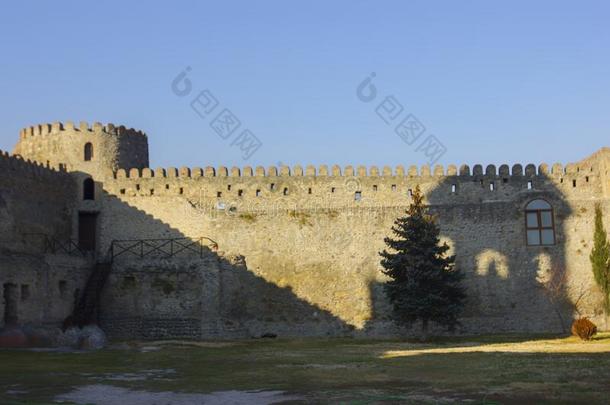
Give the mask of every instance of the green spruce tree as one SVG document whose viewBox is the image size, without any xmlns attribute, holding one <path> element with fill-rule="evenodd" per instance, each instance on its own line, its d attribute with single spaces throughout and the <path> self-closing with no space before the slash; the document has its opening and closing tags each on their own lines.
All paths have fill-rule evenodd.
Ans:
<svg viewBox="0 0 610 405">
<path fill-rule="evenodd" d="M 410 324 L 421 320 L 423 336 L 427 337 L 429 322 L 434 322 L 452 330 L 459 324 L 458 317 L 464 307 L 465 291 L 461 283 L 464 275 L 454 267 L 455 256 L 446 256 L 449 247 L 446 243 L 440 244 L 439 234 L 440 230 L 423 202 L 423 196 L 418 186 L 413 193 L 412 202 L 406 213 L 407 215 L 396 220 L 392 230 L 397 239 L 385 238 L 385 242 L 392 252 L 384 250 L 380 252 L 381 258 L 382 272 L 391 279 L 383 286 L 393 306 L 397 319 L 403 323 Z"/>
<path fill-rule="evenodd" d="M 603 223 L 601 207 L 597 204 L 595 208 L 594 243 L 590 256 L 590 259 L 595 280 L 602 292 L 604 297 L 603 305 L 606 316 L 610 313 L 610 246 L 607 240 L 607 235 Z"/>
</svg>

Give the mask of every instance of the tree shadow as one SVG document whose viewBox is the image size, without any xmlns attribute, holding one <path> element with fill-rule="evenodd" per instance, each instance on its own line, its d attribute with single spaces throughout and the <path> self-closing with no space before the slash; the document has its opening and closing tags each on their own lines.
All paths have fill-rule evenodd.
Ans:
<svg viewBox="0 0 610 405">
<path fill-rule="evenodd" d="M 568 333 L 575 309 L 565 285 L 552 279 L 561 277 L 566 267 L 566 231 L 563 220 L 572 214 L 572 209 L 563 194 L 544 168 L 537 172 L 533 165 L 528 165 L 524 175 L 520 165 L 515 165 L 511 175 L 507 166 L 501 166 L 498 174 L 492 165 L 483 173 L 482 166 L 476 165 L 472 174 L 466 165 L 457 173 L 443 177 L 442 181 L 426 189 L 424 184 L 425 199 L 441 230 L 441 241 L 446 241 L 451 247 L 450 253 L 456 255 L 456 267 L 464 271 L 467 300 L 457 333 L 463 334 L 534 333 Z M 526 239 L 525 207 L 531 200 L 544 199 L 553 207 L 555 243 L 548 246 L 528 246 Z M 383 292 L 383 283 L 373 282 L 370 287 L 375 319 L 384 318 L 391 310 Z M 404 326 L 393 325 L 397 334 L 408 336 L 419 333 L 419 325 Z M 545 284 L 552 283 L 555 289 L 551 298 Z M 448 333 L 438 326 L 433 333 L 442 334 Z"/>
</svg>

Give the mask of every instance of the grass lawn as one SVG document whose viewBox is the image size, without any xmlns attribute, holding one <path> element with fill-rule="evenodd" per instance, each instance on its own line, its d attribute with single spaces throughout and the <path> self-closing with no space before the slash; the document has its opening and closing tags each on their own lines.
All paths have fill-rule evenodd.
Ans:
<svg viewBox="0 0 610 405">
<path fill-rule="evenodd" d="M 375 404 L 380 403 L 438 403 L 467 402 L 473 404 L 520 403 L 608 403 L 610 399 L 610 333 L 605 333 L 586 343 L 574 338 L 547 338 L 532 336 L 495 336 L 439 340 L 426 344 L 397 341 L 381 341 L 352 339 L 260 340 L 225 342 L 149 342 L 118 344 L 108 350 L 96 352 L 0 351 L 0 404 L 34 404 L 51 403 L 62 398 L 79 403 L 105 404 L 144 403 L 182 404 L 205 400 L 211 403 L 222 403 L 223 396 L 191 396 L 229 391 L 238 396 L 242 391 L 259 391 L 258 396 L 268 391 L 283 391 L 287 394 L 265 397 L 234 397 L 235 401 L 256 402 Z M 60 396 L 80 388 L 84 389 L 80 399 Z M 165 395 L 162 399 L 154 397 L 145 398 L 149 394 Z M 112 393 L 123 400 L 112 400 Z"/>
</svg>

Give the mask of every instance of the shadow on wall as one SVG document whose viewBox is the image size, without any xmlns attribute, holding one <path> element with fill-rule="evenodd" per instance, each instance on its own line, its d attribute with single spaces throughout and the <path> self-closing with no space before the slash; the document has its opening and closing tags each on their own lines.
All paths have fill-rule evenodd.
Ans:
<svg viewBox="0 0 610 405">
<path fill-rule="evenodd" d="M 441 229 L 441 240 L 447 241 L 456 257 L 456 266 L 466 274 L 464 282 L 467 287 L 467 302 L 461 321 L 461 331 L 467 333 L 542 332 L 568 332 L 575 309 L 562 278 L 566 268 L 566 233 L 562 219 L 569 217 L 572 211 L 563 194 L 545 173 L 536 174 L 534 166 L 528 166 L 524 176 L 520 165 L 513 166 L 513 175 L 509 175 L 507 166 L 501 167 L 498 176 L 493 166 L 488 167 L 486 175 L 477 164 L 471 176 L 467 166 L 462 168 L 459 175 L 447 178 L 425 194 L 427 202 Z M 533 200 L 542 200 L 551 205 L 554 224 L 554 243 L 544 246 L 528 246 L 526 232 L 526 206 Z M 382 316 L 388 308 L 381 283 L 372 283 L 371 290 L 375 318 Z M 541 217 L 533 213 L 529 226 L 534 227 Z M 548 291 L 548 285 L 552 285 L 555 291 Z M 544 214 L 545 226 L 549 214 Z"/>
<path fill-rule="evenodd" d="M 481 166 L 475 166 L 473 175 L 464 167 L 459 175 L 445 177 L 431 190 L 426 190 L 426 197 L 438 219 L 442 237 L 448 241 L 457 257 L 456 265 L 466 273 L 468 303 L 462 318 L 463 333 L 548 332 L 566 331 L 575 309 L 563 284 L 557 281 L 558 289 L 551 298 L 541 284 L 541 279 L 558 279 L 566 267 L 564 219 L 570 217 L 572 211 L 562 192 L 544 172 L 536 174 L 533 166 L 527 166 L 525 176 L 520 165 L 515 165 L 512 176 L 504 165 L 498 174 L 492 165 L 484 175 Z M 329 311 L 296 295 L 289 287 L 281 287 L 255 274 L 243 256 L 229 256 L 206 249 L 203 257 L 187 257 L 168 260 L 158 257 L 147 260 L 117 260 L 102 303 L 102 319 L 111 336 L 152 338 L 173 337 L 193 338 L 258 336 L 269 333 L 285 336 L 315 336 L 357 334 L 376 336 L 418 333 L 418 326 L 412 329 L 397 328 L 391 321 L 391 308 L 383 292 L 383 284 L 377 281 L 368 283 L 372 314 L 361 330 L 355 330 L 353 325 Z M 101 222 L 113 228 L 108 234 L 133 235 L 133 239 L 150 236 L 156 238 L 183 238 L 189 236 L 115 196 L 103 193 L 95 198 L 103 200 L 105 209 L 101 214 L 112 213 L 117 217 Z M 547 246 L 528 246 L 526 242 L 526 205 L 534 200 L 546 201 L 552 209 L 554 243 Z M 373 262 L 378 263 L 377 250 L 365 253 Z M 273 246 L 260 246 L 261 249 L 273 250 Z M 387 236 L 392 231 L 388 228 L 383 230 Z M 293 249 L 300 249 L 295 239 Z M 534 213 L 538 222 L 540 213 Z"/>
<path fill-rule="evenodd" d="M 201 253 L 185 250 L 171 258 L 166 258 L 171 247 L 162 241 L 152 241 L 142 245 L 135 241 L 133 250 L 123 251 L 130 243 L 122 243 L 123 248 L 116 248 L 112 271 L 101 300 L 100 317 L 101 325 L 111 338 L 123 339 L 138 338 L 146 339 L 179 338 L 191 339 L 259 337 L 265 335 L 294 336 L 346 336 L 354 328 L 331 313 L 296 296 L 290 287 L 280 287 L 263 279 L 252 272 L 243 256 L 225 256 L 220 245 L 220 253 L 209 247 L 202 248 Z M 121 235 L 134 235 L 130 239 L 139 240 L 144 234 L 154 238 L 188 238 L 183 233 L 112 195 L 99 191 L 95 199 L 104 198 L 104 205 L 112 208 L 101 213 L 112 211 L 117 218 L 129 218 L 129 226 L 121 230 Z M 103 225 L 109 223 L 119 225 L 115 219 L 100 218 Z M 108 254 L 108 243 L 102 246 L 100 255 Z M 151 252 L 143 258 L 137 257 L 141 252 Z"/>
</svg>

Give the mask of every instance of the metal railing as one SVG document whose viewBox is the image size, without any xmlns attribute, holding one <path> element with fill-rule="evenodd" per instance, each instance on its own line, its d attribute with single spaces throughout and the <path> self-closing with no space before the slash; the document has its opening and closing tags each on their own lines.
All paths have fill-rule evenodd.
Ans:
<svg viewBox="0 0 610 405">
<path fill-rule="evenodd" d="M 160 239 L 115 240 L 113 240 L 110 247 L 110 256 L 112 260 L 122 255 L 129 256 L 135 256 L 140 258 L 149 257 L 160 257 L 168 258 L 176 256 L 180 254 L 197 254 L 201 259 L 208 250 L 218 250 L 218 244 L 212 239 L 205 237 L 197 238 L 182 238 Z"/>
<path fill-rule="evenodd" d="M 23 236 L 25 242 L 29 238 L 39 238 L 41 248 L 43 253 L 65 253 L 71 255 L 77 254 L 83 256 L 91 255 L 91 252 L 82 249 L 76 240 L 72 239 L 60 240 L 43 233 L 24 233 Z"/>
</svg>

